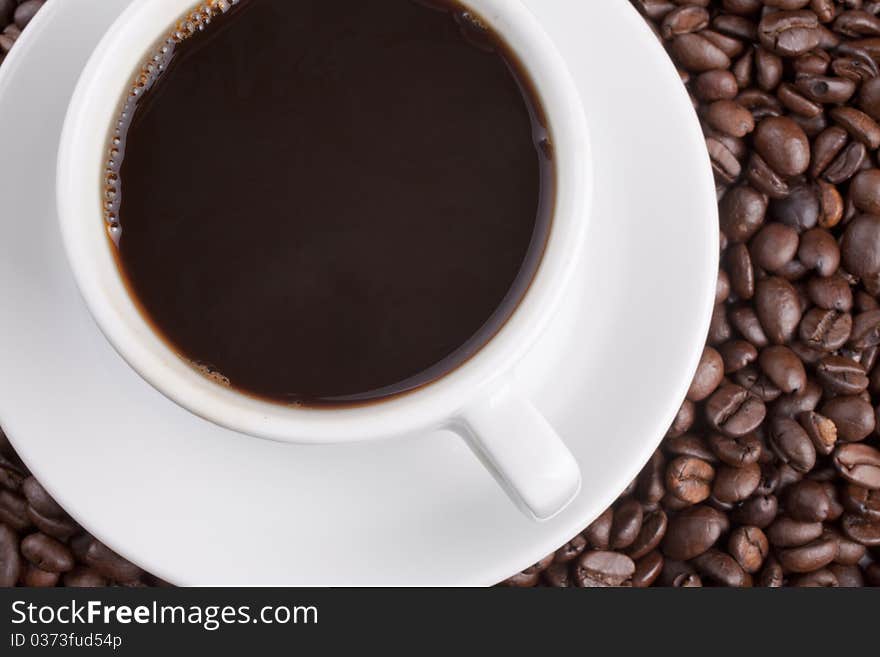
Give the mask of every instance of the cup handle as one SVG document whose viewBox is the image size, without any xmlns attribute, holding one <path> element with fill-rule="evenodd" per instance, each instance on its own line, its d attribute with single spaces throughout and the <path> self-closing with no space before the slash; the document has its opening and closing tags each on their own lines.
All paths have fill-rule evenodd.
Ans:
<svg viewBox="0 0 880 657">
<path fill-rule="evenodd" d="M 515 503 L 528 515 L 537 520 L 548 520 L 563 510 L 576 496 L 582 484 L 579 466 L 570 451 L 543 415 L 526 399 L 507 385 L 466 408 L 457 419 L 455 430 L 463 436 L 480 459 Z"/>
</svg>

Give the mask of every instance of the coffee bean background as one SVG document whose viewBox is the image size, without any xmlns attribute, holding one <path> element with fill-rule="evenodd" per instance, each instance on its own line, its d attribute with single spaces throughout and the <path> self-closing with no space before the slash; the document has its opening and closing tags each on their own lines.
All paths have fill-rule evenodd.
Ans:
<svg viewBox="0 0 880 657">
<path fill-rule="evenodd" d="M 631 0 L 669 52 L 700 116 L 716 180 L 721 229 L 721 267 L 708 341 L 688 394 L 659 449 L 612 507 L 557 551 L 503 583 L 519 587 L 880 586 L 880 158 L 880 0 Z M 31 476 L 0 429 L 0 586 L 139 586 L 164 584 L 84 532 Z M 0 0 L 0 64 L 43 0 Z"/>
</svg>

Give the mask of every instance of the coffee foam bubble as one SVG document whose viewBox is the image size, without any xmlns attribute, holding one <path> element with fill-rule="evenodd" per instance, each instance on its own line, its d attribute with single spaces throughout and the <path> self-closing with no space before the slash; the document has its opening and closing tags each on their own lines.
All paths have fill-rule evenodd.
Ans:
<svg viewBox="0 0 880 657">
<path fill-rule="evenodd" d="M 122 230 L 119 214 L 122 196 L 120 173 L 126 142 L 126 136 L 139 101 L 155 84 L 170 64 L 178 44 L 202 31 L 216 18 L 223 15 L 244 0 L 207 0 L 196 7 L 181 19 L 152 53 L 136 74 L 111 133 L 102 181 L 102 212 L 109 236 L 118 245 Z"/>
</svg>

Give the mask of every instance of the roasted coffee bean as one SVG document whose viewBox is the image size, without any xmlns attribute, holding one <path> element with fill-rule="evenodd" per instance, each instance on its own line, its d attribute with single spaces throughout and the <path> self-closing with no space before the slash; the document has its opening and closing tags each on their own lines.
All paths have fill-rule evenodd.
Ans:
<svg viewBox="0 0 880 657">
<path fill-rule="evenodd" d="M 746 389 L 734 384 L 723 384 L 708 400 L 706 404 L 706 417 L 712 427 L 726 435 L 734 437 L 742 436 L 755 430 L 763 421 L 766 414 L 766 408 L 763 402 L 749 393 Z"/>
<path fill-rule="evenodd" d="M 739 89 L 749 89 L 752 85 L 754 77 L 754 51 L 751 48 L 735 60 L 730 68 L 731 73 L 733 74 Z M 759 113 L 749 106 L 752 111 L 753 115 L 757 117 Z"/>
<path fill-rule="evenodd" d="M 707 137 L 706 142 L 707 149 L 715 176 L 718 181 L 728 184 L 735 182 L 740 176 L 742 171 L 742 166 L 735 156 L 730 150 L 721 140 L 711 137 Z"/>
<path fill-rule="evenodd" d="M 30 527 L 31 523 L 27 515 L 27 502 L 23 497 L 7 490 L 0 489 L 0 523 L 4 523 L 10 526 L 13 530 L 22 531 Z"/>
<path fill-rule="evenodd" d="M 777 492 L 784 492 L 787 487 L 792 484 L 802 480 L 804 476 L 803 472 L 794 468 L 789 463 L 782 463 L 778 466 L 779 480 L 777 488 Z"/>
<path fill-rule="evenodd" d="M 48 494 L 45 490 L 34 477 L 29 477 L 23 483 L 22 491 L 26 498 L 30 506 L 42 515 L 54 518 L 66 518 L 67 514 Z"/>
<path fill-rule="evenodd" d="M 711 493 L 711 483 L 715 475 L 715 469 L 707 462 L 697 458 L 682 456 L 671 461 L 667 467 L 665 484 L 667 491 L 679 499 L 692 504 L 696 504 L 708 498 Z"/>
<path fill-rule="evenodd" d="M 815 13 L 808 11 L 780 11 L 767 14 L 761 19 L 758 30 L 760 42 L 763 47 L 782 56 L 793 57 L 810 51 L 817 47 L 821 41 L 818 19 Z"/>
<path fill-rule="evenodd" d="M 814 270 L 821 276 L 832 276 L 837 270 L 840 263 L 840 250 L 834 237 L 826 230 L 822 228 L 815 228 L 807 231 L 801 236 L 797 254 L 799 261 L 806 267 Z"/>
<path fill-rule="evenodd" d="M 822 537 L 800 546 L 781 549 L 777 551 L 777 557 L 786 571 L 797 573 L 808 573 L 824 567 L 833 562 L 837 555 L 839 548 L 837 541 L 830 537 Z"/>
<path fill-rule="evenodd" d="M 786 393 L 795 393 L 805 388 L 807 381 L 807 376 L 802 362 L 792 350 L 787 347 L 779 345 L 765 347 L 761 352 L 758 361 L 762 370 L 773 383 L 782 391 Z"/>
<path fill-rule="evenodd" d="M 779 199 L 786 198 L 790 193 L 790 187 L 786 179 L 775 172 L 769 166 L 758 154 L 753 153 L 750 158 L 747 165 L 745 175 L 747 181 L 754 189 L 772 199 Z"/>
<path fill-rule="evenodd" d="M 708 11 L 702 7 L 691 5 L 686 5 L 678 8 L 667 14 L 664 18 L 661 25 L 661 35 L 666 39 L 670 39 L 677 35 L 698 32 L 708 27 L 710 18 Z"/>
<path fill-rule="evenodd" d="M 726 265 L 729 271 L 732 290 L 740 300 L 748 300 L 753 297 L 755 286 L 755 274 L 749 249 L 742 243 L 729 247 L 726 256 Z"/>
<path fill-rule="evenodd" d="M 12 22 L 14 13 L 16 6 L 16 0 L 0 0 L 0 27 L 4 27 L 8 24 Z"/>
<path fill-rule="evenodd" d="M 660 578 L 661 583 L 665 586 L 680 588 L 702 587 L 702 582 L 699 576 L 691 565 L 677 560 L 673 560 L 666 557 L 661 571 Z"/>
<path fill-rule="evenodd" d="M 15 531 L 4 523 L 0 522 L 0 587 L 11 587 L 15 585 L 19 578 L 22 566 L 19 550 L 19 538 Z"/>
<path fill-rule="evenodd" d="M 686 399 L 682 404 L 667 434 L 668 437 L 672 437 L 681 436 L 690 429 L 693 424 L 695 419 L 696 409 L 694 403 Z"/>
<path fill-rule="evenodd" d="M 767 117 L 760 122 L 755 129 L 754 138 L 755 147 L 758 153 L 773 170 L 782 176 L 796 176 L 805 172 L 809 166 L 810 160 L 810 147 L 808 138 L 803 129 L 792 119 L 785 117 Z"/>
<path fill-rule="evenodd" d="M 644 516 L 639 533 L 634 542 L 628 548 L 627 553 L 633 560 L 638 560 L 653 550 L 660 544 L 666 533 L 668 525 L 668 519 L 666 513 L 661 509 L 656 509 L 649 512 Z"/>
<path fill-rule="evenodd" d="M 770 451 L 765 449 L 764 451 L 765 457 L 760 464 L 762 476 L 758 488 L 755 493 L 757 495 L 770 495 L 776 492 L 779 487 L 780 478 L 779 469 L 775 458 Z"/>
<path fill-rule="evenodd" d="M 769 445 L 781 462 L 789 465 L 798 472 L 807 472 L 815 465 L 816 457 L 816 450 L 803 428 L 793 419 L 782 417 L 772 419 L 769 434 Z"/>
<path fill-rule="evenodd" d="M 795 84 L 796 89 L 809 99 L 820 104 L 839 104 L 847 102 L 854 94 L 857 87 L 856 83 L 849 79 L 837 77 L 830 77 L 822 75 L 805 75 L 796 79 Z"/>
<path fill-rule="evenodd" d="M 863 290 L 857 290 L 854 296 L 855 309 L 860 313 L 865 313 L 880 309 L 880 303 L 874 296 Z M 878 346 L 873 344 L 866 344 L 857 350 L 864 351 Z M 854 335 L 851 335 L 851 343 L 856 337 L 856 332 L 854 331 Z M 857 333 L 860 337 L 863 333 L 862 329 Z M 854 329 L 856 325 L 858 316 L 854 320 Z M 854 343 L 849 346 L 856 350 Z"/>
<path fill-rule="evenodd" d="M 23 481 L 26 478 L 24 472 L 15 464 L 6 458 L 0 452 L 0 487 L 3 487 L 13 492 L 20 492 Z"/>
<path fill-rule="evenodd" d="M 862 86 L 859 94 L 858 105 L 863 111 L 876 120 L 880 119 L 880 78 L 867 79 Z"/>
<path fill-rule="evenodd" d="M 828 566 L 827 570 L 837 579 L 838 586 L 842 588 L 854 588 L 863 587 L 865 583 L 860 569 L 854 565 L 843 565 L 835 563 Z M 820 570 L 816 573 L 824 572 Z M 810 577 L 810 575 L 806 575 L 805 577 Z"/>
<path fill-rule="evenodd" d="M 748 434 L 737 437 L 731 437 L 718 434 L 711 434 L 707 440 L 709 446 L 720 461 L 734 467 L 740 467 L 756 463 L 762 454 L 762 444 L 759 438 L 754 434 Z"/>
<path fill-rule="evenodd" d="M 795 257 L 798 251 L 799 239 L 797 231 L 789 226 L 777 223 L 768 223 L 761 228 L 751 241 L 749 251 L 753 263 L 764 270 L 775 272 L 781 269 Z"/>
<path fill-rule="evenodd" d="M 842 262 L 847 271 L 858 277 L 864 277 L 880 273 L 880 216 L 865 214 L 857 217 L 848 225 L 841 244 Z"/>
<path fill-rule="evenodd" d="M 859 172 L 852 180 L 849 187 L 849 197 L 852 201 L 856 209 L 863 213 L 869 214 L 880 215 L 880 169 L 874 169 L 872 168 Z"/>
<path fill-rule="evenodd" d="M 855 38 L 862 36 L 875 36 L 880 34 L 880 19 L 868 12 L 859 10 L 849 10 L 841 13 L 835 21 L 833 28 L 837 33 Z"/>
<path fill-rule="evenodd" d="M 79 531 L 79 527 L 71 518 L 53 518 L 40 514 L 33 506 L 28 506 L 27 511 L 27 515 L 36 528 L 46 534 L 63 542 L 68 540 Z"/>
<path fill-rule="evenodd" d="M 548 568 L 553 562 L 555 557 L 555 553 L 546 556 L 523 571 L 522 572 L 527 575 L 535 573 L 539 574 Z M 129 582 L 122 582 L 123 586 Z"/>
<path fill-rule="evenodd" d="M 732 517 L 735 522 L 744 525 L 751 525 L 764 529 L 770 525 L 776 517 L 778 510 L 778 502 L 776 497 L 772 495 L 764 495 L 762 494 L 751 497 L 736 508 L 733 512 Z"/>
<path fill-rule="evenodd" d="M 21 579 L 22 584 L 27 587 L 38 588 L 47 588 L 56 586 L 60 578 L 60 574 L 56 572 L 51 572 L 45 571 L 31 564 L 27 564 Z"/>
<path fill-rule="evenodd" d="M 15 23 L 20 29 L 24 29 L 44 4 L 45 0 L 23 0 L 25 1 L 20 3 L 15 11 L 14 17 Z"/>
<path fill-rule="evenodd" d="M 727 319 L 725 309 L 721 306 L 715 306 L 710 324 L 708 341 L 710 345 L 717 345 L 729 340 L 732 334 L 732 329 Z"/>
<path fill-rule="evenodd" d="M 834 184 L 840 184 L 846 182 L 860 170 L 865 162 L 867 155 L 866 147 L 861 142 L 850 142 L 837 156 L 825 170 L 822 177 L 828 182 Z"/>
<path fill-rule="evenodd" d="M 609 508 L 603 513 L 587 527 L 583 534 L 591 547 L 601 550 L 606 550 L 610 545 L 610 537 L 613 520 L 613 510 Z"/>
<path fill-rule="evenodd" d="M 852 514 L 845 514 L 842 519 L 841 526 L 844 533 L 847 537 L 860 544 L 867 547 L 880 547 L 880 521 Z"/>
<path fill-rule="evenodd" d="M 620 503 L 614 513 L 610 537 L 610 547 L 614 550 L 620 550 L 628 547 L 633 543 L 640 532 L 643 518 L 643 512 L 641 504 L 635 498 L 629 498 Z"/>
<path fill-rule="evenodd" d="M 800 546 L 804 545 L 822 536 L 823 527 L 821 522 L 808 522 L 796 521 L 785 516 L 779 516 L 766 530 L 766 534 L 770 543 L 776 547 L 781 548 Z"/>
<path fill-rule="evenodd" d="M 692 562 L 702 577 L 723 586 L 730 587 L 744 587 L 750 584 L 750 579 L 734 558 L 716 549 L 712 548 L 694 558 Z"/>
<path fill-rule="evenodd" d="M 729 522 L 724 514 L 710 507 L 701 505 L 686 509 L 670 519 L 662 544 L 662 551 L 667 558 L 681 560 L 688 560 L 703 553 L 710 548 L 729 527 Z"/>
<path fill-rule="evenodd" d="M 851 334 L 848 343 L 849 348 L 859 351 L 862 351 L 880 345 L 880 310 L 873 309 L 860 313 L 853 318 Z"/>
<path fill-rule="evenodd" d="M 869 380 L 861 364 L 841 356 L 828 355 L 823 357 L 816 368 L 816 376 L 820 383 L 830 392 L 841 395 L 856 395 L 866 390 L 869 384 Z"/>
<path fill-rule="evenodd" d="M 811 152 L 811 164 L 810 173 L 815 179 L 826 170 L 842 151 L 848 142 L 848 135 L 844 129 L 837 126 L 833 126 L 826 129 L 814 139 Z"/>
<path fill-rule="evenodd" d="M 826 588 L 834 588 L 839 586 L 839 582 L 835 575 L 828 568 L 823 568 L 794 577 L 791 582 L 791 586 L 796 587 L 804 587 L 813 588 L 817 587 Z"/>
<path fill-rule="evenodd" d="M 820 209 L 819 226 L 826 229 L 830 229 L 839 224 L 843 217 L 844 209 L 844 202 L 840 193 L 836 187 L 830 183 L 822 179 L 815 180 L 817 186 L 820 203 Z"/>
<path fill-rule="evenodd" d="M 880 563 L 871 563 L 864 570 L 866 580 L 869 586 L 880 587 Z"/>
<path fill-rule="evenodd" d="M 734 59 L 742 54 L 745 48 L 741 40 L 735 37 L 727 35 L 710 27 L 701 31 L 700 34 L 715 45 L 725 53 L 729 58 Z"/>
<path fill-rule="evenodd" d="M 851 443 L 838 445 L 834 452 L 833 463 L 843 478 L 852 483 L 867 489 L 875 490 L 880 488 L 880 450 L 866 444 Z"/>
<path fill-rule="evenodd" d="M 880 489 L 871 490 L 848 482 L 842 489 L 841 500 L 844 508 L 853 513 L 877 520 L 880 520 Z"/>
<path fill-rule="evenodd" d="M 762 587 L 773 588 L 778 588 L 783 586 L 784 582 L 784 575 L 781 564 L 772 557 L 767 559 L 764 567 L 761 572 L 758 581 L 758 585 Z"/>
<path fill-rule="evenodd" d="M 694 81 L 694 89 L 697 96 L 704 102 L 711 102 L 721 100 L 732 100 L 737 96 L 739 89 L 735 77 L 729 71 L 713 70 L 699 74 Z"/>
<path fill-rule="evenodd" d="M 665 494 L 665 479 L 666 461 L 661 451 L 657 449 L 638 477 L 636 490 L 638 499 L 644 504 L 650 507 L 655 505 L 662 499 Z"/>
<path fill-rule="evenodd" d="M 729 239 L 735 242 L 746 242 L 760 227 L 764 221 L 768 205 L 767 199 L 764 195 L 748 185 L 740 185 L 730 190 L 721 201 L 719 208 L 719 214 L 722 230 Z"/>
<path fill-rule="evenodd" d="M 62 580 L 63 585 L 67 587 L 88 588 L 98 588 L 107 586 L 107 579 L 95 570 L 87 566 L 78 565 L 71 571 L 64 574 Z"/>
<path fill-rule="evenodd" d="M 740 306 L 730 310 L 729 317 L 731 323 L 742 336 L 751 344 L 759 349 L 770 343 L 753 308 L 746 306 Z"/>
<path fill-rule="evenodd" d="M 806 411 L 798 415 L 798 420 L 813 444 L 818 454 L 825 456 L 830 455 L 837 443 L 837 428 L 833 421 L 826 417 L 818 413 L 811 411 Z"/>
<path fill-rule="evenodd" d="M 760 528 L 752 526 L 744 526 L 736 529 L 732 532 L 728 542 L 728 550 L 745 572 L 754 574 L 760 570 L 769 552 L 769 543 L 767 537 Z"/>
<path fill-rule="evenodd" d="M 34 565 L 42 570 L 59 573 L 71 570 L 74 565 L 74 556 L 66 545 L 57 540 L 39 532 L 25 537 L 21 544 L 21 551 L 24 557 Z"/>
<path fill-rule="evenodd" d="M 862 143 L 870 150 L 876 150 L 880 145 L 880 126 L 868 115 L 854 108 L 848 107 L 836 107 L 830 110 L 830 117 L 848 132 L 852 138 Z"/>
<path fill-rule="evenodd" d="M 574 576 L 574 581 L 578 587 L 610 587 L 631 586 L 631 579 L 635 572 L 635 564 L 632 559 L 625 555 L 619 553 L 606 551 L 592 551 L 583 553 L 577 560 Z"/>
<path fill-rule="evenodd" d="M 873 407 L 859 396 L 851 395 L 835 397 L 824 402 L 820 409 L 821 414 L 833 421 L 837 429 L 838 440 L 850 442 L 862 441 L 875 430 L 876 421 Z"/>
<path fill-rule="evenodd" d="M 832 536 L 837 540 L 839 548 L 835 563 L 846 565 L 855 565 L 860 563 L 868 553 L 866 546 L 845 536 L 834 530 L 826 530 L 825 534 Z"/>
<path fill-rule="evenodd" d="M 569 566 L 564 563 L 554 563 L 541 573 L 541 578 L 545 581 L 548 586 L 556 588 L 568 588 L 572 586 Z"/>
<path fill-rule="evenodd" d="M 709 463 L 715 463 L 717 460 L 714 454 L 704 441 L 700 438 L 691 434 L 686 434 L 674 438 L 670 438 L 665 441 L 663 447 L 670 456 L 680 456 L 691 457 L 705 461 Z"/>
<path fill-rule="evenodd" d="M 69 542 L 69 546 L 77 561 L 84 562 L 89 549 L 95 540 L 91 535 L 85 532 L 82 532 L 72 538 Z"/>
<path fill-rule="evenodd" d="M 716 294 L 715 301 L 716 305 L 724 303 L 729 298 L 730 292 L 730 284 L 729 277 L 726 271 L 720 269 L 718 275 L 716 282 Z"/>
<path fill-rule="evenodd" d="M 826 520 L 830 514 L 831 502 L 822 484 L 808 479 L 790 485 L 786 490 L 784 497 L 785 513 L 795 520 L 810 522 L 818 522 Z"/>
<path fill-rule="evenodd" d="M 769 340 L 775 344 L 785 344 L 792 338 L 801 319 L 801 308 L 797 292 L 790 282 L 778 277 L 768 277 L 756 283 L 755 300 L 755 308 L 763 329 Z"/>
<path fill-rule="evenodd" d="M 852 316 L 848 313 L 844 313 L 834 310 L 826 310 L 819 308 L 813 308 L 804 315 L 799 324 L 799 336 L 806 345 L 814 349 L 827 352 L 834 351 L 843 347 L 850 338 L 852 330 Z"/>
<path fill-rule="evenodd" d="M 711 347 L 705 347 L 688 393 L 688 399 L 695 402 L 703 400 L 713 393 L 721 382 L 724 375 L 724 365 L 720 353 Z"/>
<path fill-rule="evenodd" d="M 632 586 L 635 588 L 643 588 L 650 587 L 658 578 L 662 571 L 664 563 L 664 559 L 660 551 L 654 550 L 636 561 L 636 570 L 632 577 Z"/>
<path fill-rule="evenodd" d="M 760 467 L 756 462 L 737 467 L 724 464 L 718 468 L 713 484 L 712 493 L 715 499 L 726 504 L 732 504 L 743 501 L 752 495 L 758 487 L 761 477 Z"/>
<path fill-rule="evenodd" d="M 89 546 L 85 559 L 86 564 L 94 568 L 110 579 L 120 583 L 132 582 L 138 579 L 143 573 L 142 569 L 123 558 L 95 539 Z"/>
<path fill-rule="evenodd" d="M 822 387 L 809 379 L 804 389 L 798 392 L 780 396 L 773 404 L 772 413 L 773 417 L 778 417 L 797 418 L 802 413 L 815 410 L 822 396 Z"/>
<path fill-rule="evenodd" d="M 757 26 L 754 22 L 742 17 L 729 14 L 718 14 L 712 21 L 712 28 L 718 32 L 743 41 L 755 41 L 757 38 Z"/>
<path fill-rule="evenodd" d="M 588 541 L 584 534 L 579 534 L 557 550 L 554 556 L 555 563 L 567 563 L 571 561 L 581 554 L 586 549 Z"/>
<path fill-rule="evenodd" d="M 503 586 L 514 588 L 531 588 L 537 585 L 541 575 L 542 574 L 530 568 L 530 572 L 523 571 L 509 578 L 503 582 Z"/>
<path fill-rule="evenodd" d="M 802 117 L 813 118 L 818 117 L 822 115 L 823 109 L 822 105 L 814 102 L 805 97 L 797 90 L 795 86 L 788 83 L 782 83 L 777 90 L 777 97 L 784 106 L 790 111 Z"/>
<path fill-rule="evenodd" d="M 783 61 L 779 56 L 760 47 L 755 49 L 754 54 L 754 59 L 757 85 L 766 92 L 771 92 L 776 89 L 782 79 L 783 69 Z"/>
<path fill-rule="evenodd" d="M 698 34 L 682 34 L 675 37 L 671 44 L 671 49 L 676 59 L 686 70 L 697 73 L 717 69 L 727 69 L 731 63 L 730 58 L 720 48 L 704 37 Z"/>
<path fill-rule="evenodd" d="M 721 355 L 724 366 L 724 374 L 732 374 L 746 367 L 756 360 L 758 356 L 758 350 L 750 343 L 743 340 L 731 340 L 719 346 L 718 351 Z"/>
<path fill-rule="evenodd" d="M 735 137 L 743 137 L 752 132 L 755 126 L 753 115 L 747 110 L 732 100 L 718 100 L 710 105 L 707 109 L 704 118 L 709 126 L 721 133 Z"/>
</svg>

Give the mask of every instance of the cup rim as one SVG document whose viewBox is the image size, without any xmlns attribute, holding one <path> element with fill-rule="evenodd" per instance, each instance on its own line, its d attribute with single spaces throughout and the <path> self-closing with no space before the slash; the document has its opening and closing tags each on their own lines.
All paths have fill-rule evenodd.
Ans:
<svg viewBox="0 0 880 657">
<path fill-rule="evenodd" d="M 542 333 L 563 299 L 576 266 L 587 227 L 593 187 L 587 122 L 577 88 L 560 53 L 532 13 L 518 0 L 466 0 L 462 2 L 496 30 L 519 59 L 543 104 L 555 148 L 555 207 L 543 257 L 527 291 L 501 329 L 467 361 L 438 379 L 405 394 L 357 406 L 327 409 L 295 407 L 259 399 L 214 383 L 191 367 L 156 333 L 129 294 L 107 240 L 101 208 L 100 179 L 110 127 L 117 117 L 120 102 L 148 53 L 194 5 L 192 0 L 153 0 L 148 3 L 133 3 L 115 22 L 100 41 L 81 74 L 65 117 L 58 157 L 57 202 L 62 239 L 78 288 L 97 324 L 116 351 L 144 380 L 178 405 L 211 422 L 245 434 L 284 442 L 307 443 L 351 442 L 403 435 L 428 428 L 448 426 L 462 409 L 479 399 L 523 357 Z"/>
</svg>

